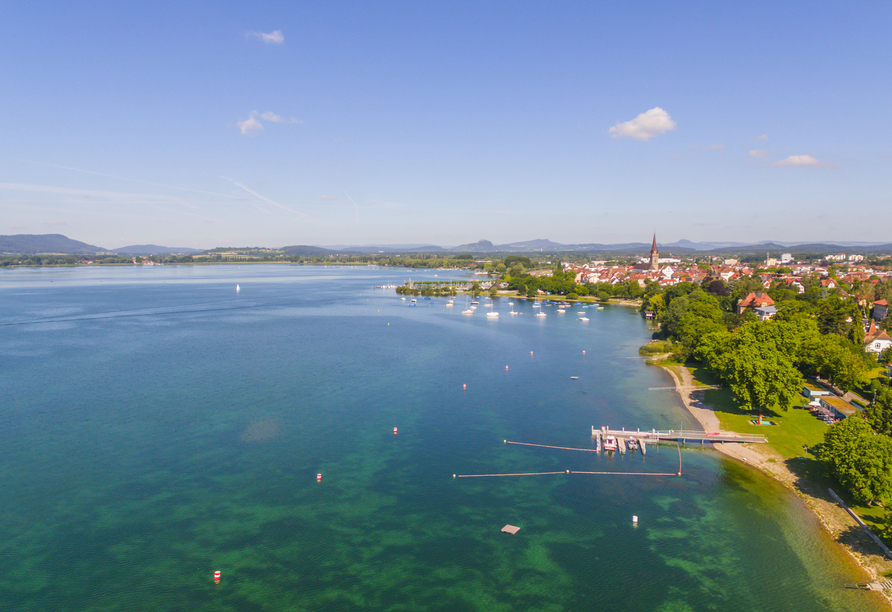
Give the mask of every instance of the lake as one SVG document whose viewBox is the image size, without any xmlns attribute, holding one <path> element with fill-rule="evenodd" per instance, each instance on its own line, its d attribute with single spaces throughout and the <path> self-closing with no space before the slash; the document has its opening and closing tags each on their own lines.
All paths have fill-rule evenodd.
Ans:
<svg viewBox="0 0 892 612">
<path fill-rule="evenodd" d="M 17 269 L 0 271 L 0 609 L 29 611 L 530 610 L 688 611 L 873 610 L 880 600 L 843 587 L 866 579 L 795 495 L 760 474 L 705 448 L 681 449 L 682 477 L 562 474 L 482 478 L 452 478 L 472 474 L 586 471 L 677 473 L 680 452 L 667 445 L 621 456 L 503 444 L 505 440 L 591 449 L 591 427 L 662 428 L 697 427 L 671 389 L 671 378 L 636 355 L 653 330 L 632 308 L 586 309 L 588 322 L 578 321 L 578 307 L 537 319 L 529 302 L 493 302 L 501 317 L 488 320 L 484 298 L 475 316 L 463 316 L 464 296 L 450 309 L 443 298 L 407 302 L 375 285 L 450 278 L 443 271 L 267 265 Z M 522 528 L 515 537 L 499 532 L 506 523 Z"/>
</svg>

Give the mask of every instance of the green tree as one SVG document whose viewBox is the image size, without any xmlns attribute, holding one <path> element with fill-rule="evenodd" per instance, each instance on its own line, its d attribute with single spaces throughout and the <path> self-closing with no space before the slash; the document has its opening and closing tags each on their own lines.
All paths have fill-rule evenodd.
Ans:
<svg viewBox="0 0 892 612">
<path fill-rule="evenodd" d="M 720 379 L 728 384 L 740 407 L 746 410 L 770 410 L 776 405 L 786 411 L 801 389 L 803 381 L 800 372 L 794 366 L 791 358 L 778 348 L 778 340 L 758 329 L 759 323 L 748 323 L 733 333 L 718 331 L 705 334 L 694 352 L 694 356 L 709 367 Z"/>
<path fill-rule="evenodd" d="M 849 391 L 860 384 L 861 378 L 867 369 L 862 353 L 843 337 L 834 335 L 821 336 L 818 346 L 814 353 L 814 363 L 817 373 L 821 376 L 828 379 L 831 383 L 845 391 Z"/>
<path fill-rule="evenodd" d="M 820 448 L 821 457 L 837 475 L 842 485 L 859 501 L 870 505 L 875 501 L 889 501 L 892 497 L 892 438 L 874 433 L 868 421 L 855 414 L 830 427 Z"/>
<path fill-rule="evenodd" d="M 892 389 L 885 388 L 877 391 L 876 400 L 865 411 L 865 416 L 875 432 L 892 437 Z"/>
<path fill-rule="evenodd" d="M 833 296 L 821 302 L 818 309 L 817 320 L 819 331 L 823 334 L 834 334 L 848 338 L 852 343 L 860 348 L 863 346 L 863 329 L 860 309 L 856 302 Z"/>
<path fill-rule="evenodd" d="M 684 298 L 674 301 L 670 310 L 683 300 L 687 300 L 687 308 L 681 316 L 677 323 L 674 335 L 684 350 L 679 352 L 678 356 L 687 357 L 691 356 L 703 337 L 707 334 L 725 329 L 724 314 L 720 308 L 718 300 L 715 296 L 698 289 Z"/>
<path fill-rule="evenodd" d="M 655 316 L 659 317 L 659 315 L 664 311 L 664 297 L 662 293 L 658 293 L 658 294 L 645 297 L 641 308 L 642 312 L 653 312 Z"/>
</svg>

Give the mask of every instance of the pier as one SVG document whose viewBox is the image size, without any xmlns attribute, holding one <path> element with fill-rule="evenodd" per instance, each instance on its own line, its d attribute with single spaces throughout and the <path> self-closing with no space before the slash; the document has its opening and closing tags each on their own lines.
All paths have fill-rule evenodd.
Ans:
<svg viewBox="0 0 892 612">
<path fill-rule="evenodd" d="M 597 442 L 607 436 L 615 436 L 620 443 L 626 439 L 634 437 L 643 447 L 647 443 L 658 443 L 663 441 L 680 443 L 684 445 L 689 442 L 702 444 L 706 442 L 715 443 L 767 443 L 767 438 L 763 436 L 726 431 L 712 432 L 693 430 L 657 430 L 653 429 L 649 431 L 633 430 L 614 430 L 604 427 L 597 429 L 592 425 L 592 436 Z"/>
</svg>

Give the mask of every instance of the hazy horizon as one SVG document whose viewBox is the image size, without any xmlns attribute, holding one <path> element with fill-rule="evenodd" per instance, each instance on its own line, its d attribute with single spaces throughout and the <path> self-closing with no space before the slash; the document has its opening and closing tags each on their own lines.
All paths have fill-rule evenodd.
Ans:
<svg viewBox="0 0 892 612">
<path fill-rule="evenodd" d="M 808 3 L 723 5 L 620 5 L 512 3 L 351 3 L 194 6 L 171 2 L 65 5 L 36 2 L 7 7 L 0 52 L 7 60 L 0 179 L 0 234 L 58 233 L 107 248 L 150 243 L 200 249 L 229 244 L 285 245 L 462 244 L 485 238 L 498 245 L 543 237 L 564 244 L 645 242 L 656 229 L 659 242 L 763 242 L 768 235 L 789 242 L 888 242 L 892 151 L 887 118 L 892 89 L 886 75 L 892 3 L 868 2 L 846 7 Z"/>
</svg>

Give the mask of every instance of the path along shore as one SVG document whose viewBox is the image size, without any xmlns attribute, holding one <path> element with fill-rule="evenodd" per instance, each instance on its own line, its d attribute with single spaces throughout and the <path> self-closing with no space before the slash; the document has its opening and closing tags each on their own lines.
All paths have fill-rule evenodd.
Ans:
<svg viewBox="0 0 892 612">
<path fill-rule="evenodd" d="M 767 473 L 797 494 L 816 515 L 835 541 L 842 545 L 870 575 L 871 580 L 892 571 L 892 560 L 887 559 L 850 516 L 831 498 L 823 485 L 803 478 L 791 471 L 786 460 L 769 445 L 733 444 L 715 444 L 714 448 L 725 455 Z M 661 365 L 672 377 L 682 401 L 706 432 L 721 431 L 720 422 L 716 414 L 704 401 L 704 389 L 699 389 L 689 369 L 681 365 Z M 884 592 L 888 600 L 892 603 L 892 594 Z"/>
</svg>

